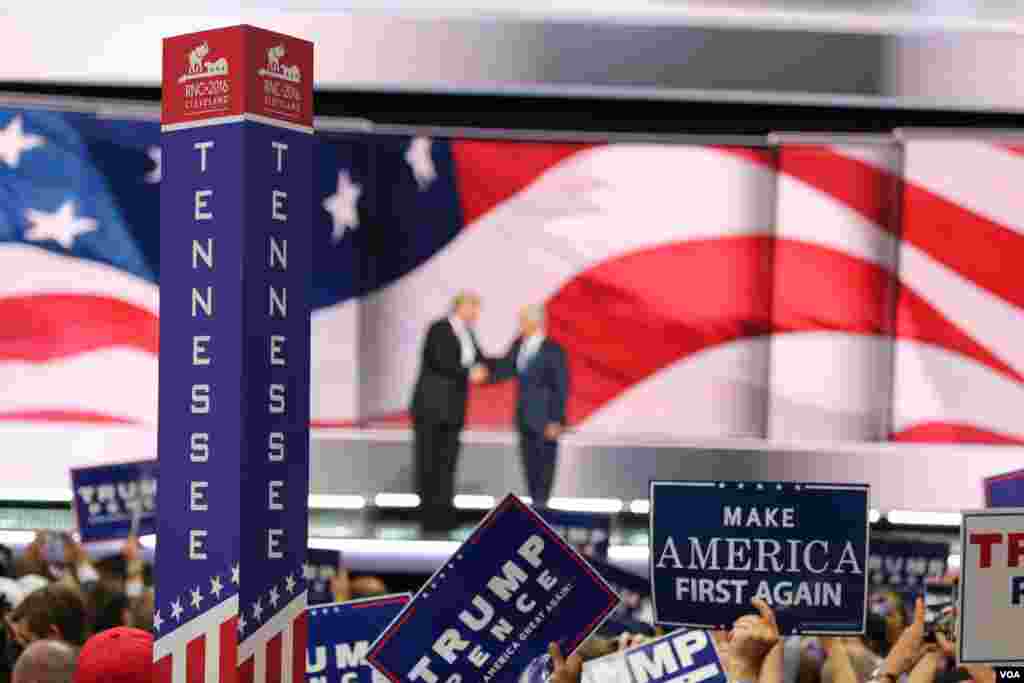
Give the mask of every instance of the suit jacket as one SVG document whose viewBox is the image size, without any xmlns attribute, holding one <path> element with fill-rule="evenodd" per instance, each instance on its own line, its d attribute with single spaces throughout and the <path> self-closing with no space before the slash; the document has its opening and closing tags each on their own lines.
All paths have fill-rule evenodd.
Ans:
<svg viewBox="0 0 1024 683">
<path fill-rule="evenodd" d="M 515 377 L 519 378 L 516 407 L 516 422 L 520 431 L 542 433 L 548 423 L 566 424 L 566 407 L 570 383 L 566 356 L 561 345 L 546 337 L 521 373 L 516 366 L 522 342 L 521 338 L 514 341 L 504 357 L 493 361 L 491 371 L 495 382 Z"/>
<path fill-rule="evenodd" d="M 469 369 L 462 367 L 462 347 L 448 318 L 442 318 L 432 323 L 428 330 L 422 349 L 420 372 L 415 386 L 411 407 L 412 416 L 416 420 L 446 424 L 462 427 L 465 420 Z M 477 362 L 488 364 L 488 360 L 481 352 L 474 334 L 470 332 L 477 355 Z"/>
</svg>

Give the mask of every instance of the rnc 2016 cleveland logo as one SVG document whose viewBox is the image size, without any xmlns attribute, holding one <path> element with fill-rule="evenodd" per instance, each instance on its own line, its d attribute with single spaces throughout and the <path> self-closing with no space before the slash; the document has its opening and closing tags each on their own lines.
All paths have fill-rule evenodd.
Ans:
<svg viewBox="0 0 1024 683">
<path fill-rule="evenodd" d="M 298 64 L 288 65 L 283 61 L 287 54 L 284 44 L 278 44 L 266 49 L 266 65 L 258 70 L 258 74 L 263 78 L 264 105 L 268 111 L 289 118 L 298 118 L 302 111 L 302 96 L 299 86 L 302 80 L 302 75 Z"/>
<path fill-rule="evenodd" d="M 229 65 L 228 60 L 223 57 L 208 59 L 211 49 L 208 41 L 204 41 L 185 53 L 184 71 L 178 79 L 179 84 L 183 85 L 183 94 L 184 112 L 189 115 L 207 114 L 228 111 L 230 106 L 230 83 L 228 79 Z"/>
</svg>

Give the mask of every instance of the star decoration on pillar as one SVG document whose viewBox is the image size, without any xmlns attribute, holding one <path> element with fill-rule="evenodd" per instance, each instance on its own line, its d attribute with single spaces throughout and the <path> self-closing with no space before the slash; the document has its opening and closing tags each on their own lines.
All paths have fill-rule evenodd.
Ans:
<svg viewBox="0 0 1024 683">
<path fill-rule="evenodd" d="M 269 596 L 269 601 L 272 607 L 276 609 L 278 603 L 280 599 L 280 595 L 276 586 L 275 586 L 270 589 Z"/>
<path fill-rule="evenodd" d="M 415 137 L 410 143 L 404 158 L 411 169 L 420 191 L 426 190 L 438 177 L 432 156 L 432 139 L 425 137 Z"/>
<path fill-rule="evenodd" d="M 163 620 L 160 615 L 160 611 L 158 608 L 154 613 L 153 622 L 154 628 L 157 632 L 162 628 Z"/>
<path fill-rule="evenodd" d="M 352 182 L 350 175 L 347 171 L 339 171 L 336 192 L 323 200 L 322 206 L 333 218 L 332 243 L 338 243 L 343 239 L 347 230 L 359 228 L 359 217 L 357 204 L 362 192 L 362 187 Z"/>
<path fill-rule="evenodd" d="M 172 602 L 171 608 L 172 612 L 171 615 L 174 620 L 180 621 L 181 615 L 184 611 L 182 607 L 180 598 Z"/>
<path fill-rule="evenodd" d="M 296 585 L 296 581 L 290 573 L 286 578 L 285 582 L 288 593 L 294 593 Z"/>
<path fill-rule="evenodd" d="M 153 164 L 153 168 L 146 173 L 145 178 L 145 182 L 153 184 L 162 182 L 162 149 L 158 146 L 150 146 L 147 150 L 147 154 Z"/>
<path fill-rule="evenodd" d="M 236 563 L 231 569 L 231 582 L 237 585 L 240 583 L 240 564 Z"/>
<path fill-rule="evenodd" d="M 247 623 L 244 614 L 240 613 L 238 618 L 237 627 L 238 632 L 240 633 L 244 632 Z"/>
<path fill-rule="evenodd" d="M 260 621 L 264 609 L 261 604 L 261 600 L 257 599 L 254 604 L 253 609 L 253 615 L 256 621 Z"/>
<path fill-rule="evenodd" d="M 190 591 L 191 595 L 191 604 L 194 609 L 198 610 L 202 601 L 204 597 L 201 593 L 199 585 L 194 590 Z"/>
<path fill-rule="evenodd" d="M 0 130 L 0 160 L 12 168 L 17 168 L 22 154 L 27 151 L 45 145 L 45 139 L 38 135 L 23 133 L 23 117 L 19 114 L 14 117 L 7 126 Z"/>
<path fill-rule="evenodd" d="M 26 209 L 25 216 L 30 225 L 25 234 L 26 239 L 37 242 L 51 240 L 57 242 L 66 250 L 70 250 L 75 241 L 80 235 L 95 231 L 98 226 L 97 221 L 92 218 L 76 216 L 76 203 L 72 200 L 67 200 L 53 213 L 32 209 Z"/>
<path fill-rule="evenodd" d="M 211 584 L 210 593 L 214 595 L 216 599 L 219 600 L 221 592 L 224 590 L 219 576 L 216 575 L 211 578 Z"/>
</svg>

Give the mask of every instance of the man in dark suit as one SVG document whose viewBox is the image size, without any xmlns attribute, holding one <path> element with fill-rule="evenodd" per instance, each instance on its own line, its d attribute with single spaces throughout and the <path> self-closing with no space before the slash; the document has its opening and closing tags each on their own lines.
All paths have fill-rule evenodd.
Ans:
<svg viewBox="0 0 1024 683">
<path fill-rule="evenodd" d="M 414 425 L 414 446 L 416 482 L 423 510 L 422 526 L 425 533 L 448 532 L 457 525 L 453 500 L 455 477 L 460 446 L 460 435 L 464 424 L 469 382 L 482 383 L 488 378 L 487 366 L 490 362 L 481 352 L 472 329 L 479 315 L 480 297 L 465 291 L 454 298 L 451 315 L 431 323 L 422 350 L 420 372 L 414 391 L 411 408 Z"/>
<path fill-rule="evenodd" d="M 559 344 L 545 337 L 543 329 L 544 310 L 537 305 L 523 308 L 520 314 L 520 336 L 513 343 L 503 358 L 492 361 L 494 381 L 500 381 L 514 377 L 518 378 L 516 417 L 521 458 L 526 475 L 529 494 L 535 506 L 545 506 L 548 500 L 553 482 L 557 455 L 558 441 L 566 426 L 566 406 L 569 390 L 569 376 L 565 352 Z"/>
</svg>

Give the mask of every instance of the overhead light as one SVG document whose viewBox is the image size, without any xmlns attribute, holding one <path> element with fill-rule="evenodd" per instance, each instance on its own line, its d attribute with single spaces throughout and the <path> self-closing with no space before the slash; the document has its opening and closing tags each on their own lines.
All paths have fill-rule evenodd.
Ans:
<svg viewBox="0 0 1024 683">
<path fill-rule="evenodd" d="M 399 493 L 380 493 L 375 496 L 374 503 L 377 507 L 384 508 L 417 508 L 420 504 L 420 498 L 417 494 Z"/>
<path fill-rule="evenodd" d="M 879 510 L 875 509 L 871 509 L 869 513 L 869 519 L 870 523 L 875 523 L 879 522 L 882 516 Z"/>
<path fill-rule="evenodd" d="M 957 553 L 953 553 L 948 556 L 948 567 L 952 569 L 959 568 L 961 565 L 961 554 Z"/>
<path fill-rule="evenodd" d="M 491 510 L 495 505 L 495 500 L 493 496 L 483 495 L 459 494 L 454 497 L 453 502 L 456 509 L 477 510 Z"/>
<path fill-rule="evenodd" d="M 631 501 L 629 508 L 631 513 L 639 515 L 649 514 L 650 506 L 649 500 L 645 499 L 639 499 Z"/>
<path fill-rule="evenodd" d="M 519 499 L 524 503 L 528 505 L 532 505 L 533 504 L 533 500 L 531 497 L 527 496 L 520 496 Z"/>
<path fill-rule="evenodd" d="M 321 509 L 325 510 L 338 509 L 361 509 L 365 507 L 366 501 L 363 496 L 355 495 L 319 494 L 309 494 L 309 505 L 311 509 Z"/>
<path fill-rule="evenodd" d="M 606 513 L 617 513 L 622 511 L 624 504 L 622 500 L 611 498 L 553 498 L 548 501 L 548 506 L 553 509 L 566 511 L 579 512 Z"/>
<path fill-rule="evenodd" d="M 950 512 L 938 512 L 894 510 L 887 513 L 887 518 L 890 523 L 898 525 L 931 526 L 957 526 L 961 524 L 962 517 L 960 513 Z"/>
<path fill-rule="evenodd" d="M 155 534 L 148 534 L 139 537 L 139 543 L 144 547 L 150 549 L 154 549 L 156 546 L 156 538 Z"/>
<path fill-rule="evenodd" d="M 73 498 L 71 490 L 63 488 L 2 488 L 0 491 L 0 500 L 16 502 L 55 502 L 64 503 L 71 502 Z"/>
<path fill-rule="evenodd" d="M 6 530 L 0 530 L 0 543 L 8 545 L 22 545 L 31 543 L 36 538 L 36 532 L 32 531 Z"/>
<path fill-rule="evenodd" d="M 623 562 L 646 562 L 649 557 L 649 550 L 647 546 L 639 545 L 618 545 L 614 546 L 609 546 L 608 555 L 609 560 Z"/>
</svg>

